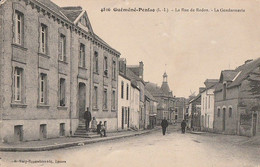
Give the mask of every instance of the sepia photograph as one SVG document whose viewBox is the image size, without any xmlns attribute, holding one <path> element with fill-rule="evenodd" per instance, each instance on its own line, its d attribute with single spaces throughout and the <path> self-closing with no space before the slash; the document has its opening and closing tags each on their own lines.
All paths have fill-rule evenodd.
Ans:
<svg viewBox="0 0 260 167">
<path fill-rule="evenodd" d="M 183 167 L 260 167 L 260 162 L 260 5 L 259 0 L 96 0 L 0 0 L 0 167 Z"/>
</svg>

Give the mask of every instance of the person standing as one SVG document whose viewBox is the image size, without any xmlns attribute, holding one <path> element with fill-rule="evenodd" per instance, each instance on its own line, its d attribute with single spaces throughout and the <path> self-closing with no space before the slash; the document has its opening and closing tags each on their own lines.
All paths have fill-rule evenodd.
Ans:
<svg viewBox="0 0 260 167">
<path fill-rule="evenodd" d="M 94 116 L 93 119 L 91 122 L 91 128 L 93 132 L 96 132 L 97 130 L 97 122 Z"/>
<path fill-rule="evenodd" d="M 185 133 L 186 125 L 186 121 L 184 119 L 181 124 L 182 132 L 183 133 Z"/>
<path fill-rule="evenodd" d="M 166 128 L 168 127 L 168 120 L 167 122 L 166 118 L 164 118 L 161 123 L 162 131 L 162 132 L 164 136 L 166 132 Z"/>
<path fill-rule="evenodd" d="M 97 134 L 100 134 L 101 137 L 103 137 L 101 130 L 102 130 L 102 122 L 101 120 L 97 126 Z"/>
<path fill-rule="evenodd" d="M 86 128 L 86 132 L 89 132 L 89 125 L 92 118 L 91 115 L 91 111 L 90 113 L 89 109 L 88 107 L 84 114 L 85 124 Z"/>
</svg>

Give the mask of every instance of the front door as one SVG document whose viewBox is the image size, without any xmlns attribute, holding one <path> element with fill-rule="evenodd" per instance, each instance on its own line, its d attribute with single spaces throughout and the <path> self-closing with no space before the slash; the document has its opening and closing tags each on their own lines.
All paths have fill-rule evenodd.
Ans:
<svg viewBox="0 0 260 167">
<path fill-rule="evenodd" d="M 253 136 L 257 135 L 256 134 L 257 118 L 257 114 L 255 112 L 253 115 Z"/>
<path fill-rule="evenodd" d="M 86 87 L 84 83 L 79 83 L 78 96 L 78 105 L 79 119 L 82 120 L 84 119 L 84 115 L 86 104 Z"/>
<path fill-rule="evenodd" d="M 14 126 L 14 139 L 16 142 L 19 141 L 23 141 L 23 126 L 21 125 L 16 125 L 18 126 Z"/>
<path fill-rule="evenodd" d="M 226 118 L 225 120 L 226 116 L 226 108 L 223 108 L 223 131 L 225 131 L 225 124 Z"/>
</svg>

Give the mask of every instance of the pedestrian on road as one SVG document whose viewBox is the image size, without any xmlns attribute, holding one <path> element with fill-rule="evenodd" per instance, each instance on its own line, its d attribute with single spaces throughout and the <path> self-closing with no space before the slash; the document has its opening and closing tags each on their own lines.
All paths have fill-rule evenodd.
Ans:
<svg viewBox="0 0 260 167">
<path fill-rule="evenodd" d="M 93 132 L 96 132 L 97 130 L 97 122 L 94 116 L 91 122 L 91 128 Z"/>
<path fill-rule="evenodd" d="M 91 111 L 90 113 L 89 109 L 88 107 L 84 114 L 85 124 L 86 128 L 86 132 L 89 132 L 89 124 L 92 118 L 91 115 Z"/>
<path fill-rule="evenodd" d="M 183 135 L 185 133 L 186 125 L 186 121 L 184 119 L 181 124 L 182 131 Z"/>
<path fill-rule="evenodd" d="M 166 118 L 164 118 L 161 123 L 162 131 L 162 132 L 164 136 L 166 132 L 166 128 L 168 127 L 168 120 L 167 122 Z"/>
</svg>

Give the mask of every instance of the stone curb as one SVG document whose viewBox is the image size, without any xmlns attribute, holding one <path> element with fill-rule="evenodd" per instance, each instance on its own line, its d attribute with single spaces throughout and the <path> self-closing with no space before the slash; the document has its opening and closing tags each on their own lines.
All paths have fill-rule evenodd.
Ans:
<svg viewBox="0 0 260 167">
<path fill-rule="evenodd" d="M 132 134 L 123 135 L 107 137 L 101 138 L 84 140 L 75 142 L 65 143 L 54 145 L 43 146 L 35 147 L 0 147 L 0 151 L 5 152 L 32 152 L 43 151 L 47 151 L 64 148 L 72 147 L 77 146 L 81 146 L 94 143 L 108 141 L 124 138 L 128 137 L 132 137 L 146 134 L 150 133 L 159 129 L 154 129 L 148 131 L 140 132 Z"/>
</svg>

